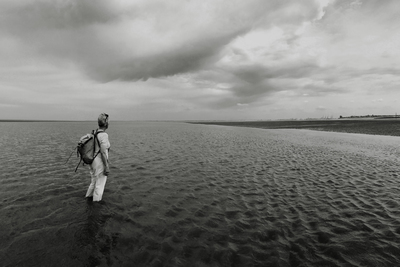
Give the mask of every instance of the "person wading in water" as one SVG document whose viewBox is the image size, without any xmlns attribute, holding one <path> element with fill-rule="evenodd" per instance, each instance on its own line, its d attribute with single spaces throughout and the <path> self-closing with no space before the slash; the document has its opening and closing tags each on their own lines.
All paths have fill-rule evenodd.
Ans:
<svg viewBox="0 0 400 267">
<path fill-rule="evenodd" d="M 97 202 L 101 201 L 107 179 L 110 171 L 109 168 L 108 153 L 110 148 L 110 144 L 109 140 L 108 135 L 105 131 L 107 130 L 109 125 L 108 120 L 109 115 L 105 113 L 101 113 L 98 118 L 98 124 L 99 128 L 96 130 L 98 142 L 95 142 L 95 146 L 96 154 L 100 149 L 99 153 L 90 165 L 91 183 L 88 189 L 86 194 L 86 198 L 93 197 L 93 201 Z"/>
</svg>

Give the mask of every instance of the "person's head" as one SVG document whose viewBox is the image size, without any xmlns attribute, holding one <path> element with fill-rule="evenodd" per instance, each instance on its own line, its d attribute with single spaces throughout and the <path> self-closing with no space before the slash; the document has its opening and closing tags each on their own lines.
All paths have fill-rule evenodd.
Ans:
<svg viewBox="0 0 400 267">
<path fill-rule="evenodd" d="M 105 113 L 101 113 L 98 118 L 98 126 L 103 129 L 107 129 L 108 127 L 108 119 L 109 115 Z"/>
</svg>

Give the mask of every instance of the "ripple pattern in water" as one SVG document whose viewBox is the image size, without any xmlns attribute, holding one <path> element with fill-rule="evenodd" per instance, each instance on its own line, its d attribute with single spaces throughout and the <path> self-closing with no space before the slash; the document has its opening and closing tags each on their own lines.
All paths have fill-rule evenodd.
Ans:
<svg viewBox="0 0 400 267">
<path fill-rule="evenodd" d="M 397 137 L 314 132 L 298 130 L 268 130 L 173 123 L 111 123 L 110 130 L 112 171 L 107 183 L 102 204 L 95 204 L 83 198 L 90 181 L 87 166 L 74 173 L 76 157 L 64 164 L 79 137 L 96 125 L 89 123 L 7 123 L 0 123 L 1 132 L 0 143 L 5 153 L 0 156 L 3 171 L 0 175 L 0 256 L 4 266 L 395 266 L 400 265 L 400 224 Z"/>
</svg>

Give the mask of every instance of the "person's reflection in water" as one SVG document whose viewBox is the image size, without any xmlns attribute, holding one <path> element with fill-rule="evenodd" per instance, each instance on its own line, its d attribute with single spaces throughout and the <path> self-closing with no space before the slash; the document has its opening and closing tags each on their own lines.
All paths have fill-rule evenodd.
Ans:
<svg viewBox="0 0 400 267">
<path fill-rule="evenodd" d="M 84 266 L 107 266 L 111 264 L 110 256 L 111 240 L 105 233 L 103 227 L 107 219 L 103 214 L 105 206 L 105 202 L 94 202 L 89 198 L 87 198 L 86 214 L 88 218 L 83 223 L 81 228 L 76 233 L 76 238 L 78 247 L 77 256 L 80 262 L 84 263 Z"/>
</svg>

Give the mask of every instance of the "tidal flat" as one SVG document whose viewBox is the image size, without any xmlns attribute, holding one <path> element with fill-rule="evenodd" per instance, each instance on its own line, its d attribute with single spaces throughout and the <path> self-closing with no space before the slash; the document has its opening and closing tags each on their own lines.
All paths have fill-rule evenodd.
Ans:
<svg viewBox="0 0 400 267">
<path fill-rule="evenodd" d="M 269 129 L 308 129 L 312 130 L 336 132 L 355 133 L 378 135 L 400 136 L 400 119 L 381 119 L 335 119 L 321 120 L 317 119 L 313 120 L 286 120 L 264 121 L 206 121 L 190 122 L 197 124 L 218 125 L 256 128 Z"/>
</svg>

